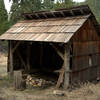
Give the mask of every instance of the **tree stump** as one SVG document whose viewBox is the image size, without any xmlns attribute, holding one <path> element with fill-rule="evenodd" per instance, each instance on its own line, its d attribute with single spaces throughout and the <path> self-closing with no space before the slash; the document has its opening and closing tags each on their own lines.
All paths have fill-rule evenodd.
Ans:
<svg viewBox="0 0 100 100">
<path fill-rule="evenodd" d="M 22 75 L 22 71 L 21 70 L 19 71 L 14 71 L 14 86 L 15 90 L 24 90 L 26 88 L 26 84 L 25 80 L 24 80 Z"/>
</svg>

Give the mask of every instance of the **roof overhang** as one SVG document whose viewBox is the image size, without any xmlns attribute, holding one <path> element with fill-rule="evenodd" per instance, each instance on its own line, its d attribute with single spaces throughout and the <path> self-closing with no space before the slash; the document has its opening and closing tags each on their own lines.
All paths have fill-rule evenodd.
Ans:
<svg viewBox="0 0 100 100">
<path fill-rule="evenodd" d="M 50 42 L 58 42 L 67 43 L 71 38 L 80 28 L 86 21 L 89 17 L 90 15 L 86 16 L 84 16 L 72 17 L 63 18 L 57 19 L 58 18 L 53 19 L 49 19 L 43 20 L 44 19 L 38 20 L 27 20 L 21 21 L 16 24 L 5 33 L 2 35 L 0 37 L 1 40 L 8 40 L 25 41 L 33 41 Z"/>
</svg>

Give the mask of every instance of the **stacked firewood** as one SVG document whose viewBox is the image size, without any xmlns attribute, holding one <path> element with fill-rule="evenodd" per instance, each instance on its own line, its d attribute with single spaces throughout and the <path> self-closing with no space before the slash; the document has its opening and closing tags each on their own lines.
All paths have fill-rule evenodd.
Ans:
<svg viewBox="0 0 100 100">
<path fill-rule="evenodd" d="M 55 83 L 51 81 L 47 81 L 43 79 L 39 78 L 35 78 L 29 75 L 28 75 L 26 79 L 26 84 L 29 85 L 33 86 L 34 87 L 39 87 L 49 85 L 54 85 Z"/>
</svg>

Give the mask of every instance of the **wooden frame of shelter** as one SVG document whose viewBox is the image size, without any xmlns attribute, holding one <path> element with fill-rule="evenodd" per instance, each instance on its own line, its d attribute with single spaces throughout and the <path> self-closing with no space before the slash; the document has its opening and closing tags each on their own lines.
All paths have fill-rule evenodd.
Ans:
<svg viewBox="0 0 100 100">
<path fill-rule="evenodd" d="M 85 6 L 81 6 L 75 7 L 68 9 L 61 9 L 54 11 L 45 11 L 29 13 L 24 13 L 23 16 L 25 19 L 24 21 L 20 21 L 16 24 L 10 29 L 7 32 L 0 36 L 1 41 L 2 40 L 8 40 L 9 49 L 8 50 L 8 72 L 10 72 L 11 76 L 13 75 L 13 71 L 14 71 L 17 65 L 16 64 L 15 58 L 21 60 L 18 66 L 20 66 L 21 63 L 25 70 L 30 70 L 31 66 L 30 61 L 32 58 L 33 60 L 37 59 L 37 57 L 35 58 L 30 55 L 32 55 L 30 51 L 32 49 L 33 51 L 36 47 L 38 49 L 33 52 L 40 52 L 37 64 L 39 63 L 40 68 L 42 67 L 43 59 L 42 60 L 43 54 L 43 50 L 47 48 L 51 50 L 47 53 L 54 52 L 53 50 L 57 51 L 56 52 L 55 58 L 57 58 L 58 64 L 59 66 L 59 61 L 57 57 L 58 54 L 60 58 L 63 62 L 60 65 L 60 72 L 56 87 L 59 88 L 62 83 L 64 84 L 64 88 L 68 88 L 69 85 L 72 84 L 76 83 L 80 81 L 84 82 L 84 81 L 96 79 L 96 78 L 100 77 L 100 64 L 98 59 L 100 58 L 100 50 L 99 46 L 100 42 L 100 38 L 98 33 L 100 32 L 98 26 L 99 28 L 99 26 L 95 18 L 90 9 L 86 4 Z M 22 41 L 26 43 L 25 44 L 24 49 L 23 46 Z M 25 60 L 25 56 L 21 56 L 25 54 L 26 53 L 27 57 Z M 44 46 L 41 44 L 46 44 L 48 45 Z M 24 50 L 28 51 L 26 52 L 23 54 L 24 51 Z M 57 66 L 53 63 L 52 64 L 53 66 Z M 36 44 L 39 46 L 33 45 L 32 45 L 32 44 Z M 30 47 L 29 43 L 30 44 L 33 46 L 31 47 Z M 84 45 L 85 46 L 87 47 L 85 49 Z M 23 48 L 22 52 L 21 48 Z M 36 53 L 37 55 L 38 57 L 38 53 Z M 16 58 L 17 54 L 18 58 Z M 92 76 L 90 75 L 93 74 Z"/>
</svg>

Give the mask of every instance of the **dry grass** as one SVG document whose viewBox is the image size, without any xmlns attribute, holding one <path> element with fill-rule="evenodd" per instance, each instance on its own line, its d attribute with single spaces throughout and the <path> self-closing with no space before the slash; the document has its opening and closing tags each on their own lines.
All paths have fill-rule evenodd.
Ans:
<svg viewBox="0 0 100 100">
<path fill-rule="evenodd" d="M 7 59 L 7 57 L 3 55 L 1 56 L 0 57 L 0 100 L 100 100 L 100 82 L 96 83 L 89 83 L 89 82 L 84 84 L 80 84 L 80 87 L 74 88 L 72 89 L 74 90 L 67 90 L 63 91 L 65 95 L 63 96 L 58 96 L 53 94 L 54 89 L 55 91 L 54 87 L 52 87 L 45 89 L 37 88 L 27 89 L 23 91 L 15 91 L 13 87 L 13 83 L 11 79 L 10 81 L 8 77 L 7 79 L 6 65 Z M 61 91 L 60 89 L 59 91 Z"/>
</svg>

